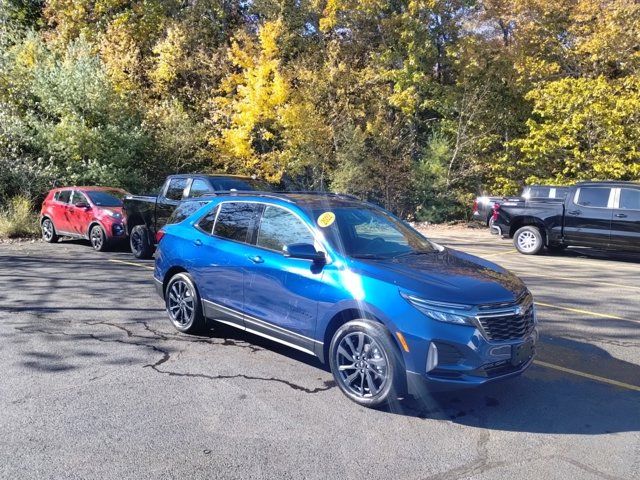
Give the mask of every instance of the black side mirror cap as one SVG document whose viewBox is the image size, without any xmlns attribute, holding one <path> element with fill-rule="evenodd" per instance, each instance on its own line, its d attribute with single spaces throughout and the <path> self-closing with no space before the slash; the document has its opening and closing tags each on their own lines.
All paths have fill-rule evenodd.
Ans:
<svg viewBox="0 0 640 480">
<path fill-rule="evenodd" d="M 285 257 L 311 260 L 315 263 L 326 263 L 326 258 L 325 253 L 321 251 L 316 251 L 314 245 L 305 243 L 297 243 L 283 246 L 283 252 Z"/>
</svg>

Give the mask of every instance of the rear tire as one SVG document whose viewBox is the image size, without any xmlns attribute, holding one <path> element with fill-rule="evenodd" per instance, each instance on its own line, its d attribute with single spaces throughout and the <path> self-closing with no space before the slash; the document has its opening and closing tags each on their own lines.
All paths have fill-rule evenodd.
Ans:
<svg viewBox="0 0 640 480">
<path fill-rule="evenodd" d="M 387 329 L 379 323 L 365 319 L 360 319 L 348 322 L 341 326 L 334 334 L 329 349 L 329 355 L 330 367 L 337 384 L 341 390 L 348 398 L 362 406 L 373 408 L 389 402 L 397 398 L 405 372 L 401 354 L 395 345 L 391 336 Z"/>
<path fill-rule="evenodd" d="M 514 245 L 520 253 L 528 255 L 534 255 L 539 253 L 543 249 L 544 245 L 543 237 L 540 231 L 537 227 L 529 225 L 530 226 L 525 226 L 517 230 L 513 238 Z"/>
<path fill-rule="evenodd" d="M 205 326 L 205 318 L 202 311 L 202 307 L 198 291 L 191 276 L 184 271 L 173 276 L 168 283 L 164 293 L 167 312 L 174 328 L 183 333 L 191 334 L 195 334 L 203 330 Z"/>
<path fill-rule="evenodd" d="M 55 227 L 51 219 L 48 218 L 44 218 L 41 223 L 42 236 L 43 240 L 49 243 L 55 243 L 60 239 L 56 232 Z"/>
<path fill-rule="evenodd" d="M 137 225 L 132 230 L 130 234 L 130 246 L 132 254 L 139 259 L 150 259 L 153 255 L 153 249 L 149 241 L 149 232 L 145 225 Z"/>
</svg>

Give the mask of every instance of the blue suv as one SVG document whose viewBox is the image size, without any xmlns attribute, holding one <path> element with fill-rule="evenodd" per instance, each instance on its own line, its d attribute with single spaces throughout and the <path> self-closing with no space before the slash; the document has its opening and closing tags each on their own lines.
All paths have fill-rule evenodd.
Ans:
<svg viewBox="0 0 640 480">
<path fill-rule="evenodd" d="M 434 243 L 385 210 L 350 197 L 325 194 L 237 193 L 183 203 L 160 233 L 154 275 L 158 293 L 164 298 L 170 319 L 177 331 L 195 333 L 210 319 L 253 333 L 315 356 L 328 363 L 340 389 L 352 400 L 364 406 L 377 406 L 398 396 L 420 393 L 429 384 L 473 386 L 518 375 L 532 363 L 537 337 L 537 320 L 532 296 L 520 279 L 493 263 Z"/>
</svg>

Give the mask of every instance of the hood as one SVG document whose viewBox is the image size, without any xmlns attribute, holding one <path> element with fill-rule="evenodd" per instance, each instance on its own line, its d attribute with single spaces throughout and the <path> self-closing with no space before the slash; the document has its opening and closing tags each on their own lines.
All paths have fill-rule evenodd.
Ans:
<svg viewBox="0 0 640 480">
<path fill-rule="evenodd" d="M 430 300 L 475 305 L 515 301 L 526 289 L 524 283 L 516 276 L 500 266 L 475 256 L 445 248 L 442 251 L 417 255 L 408 255 L 386 260 L 353 260 L 352 268 L 360 273 L 398 286 L 398 288 L 416 296 Z"/>
</svg>

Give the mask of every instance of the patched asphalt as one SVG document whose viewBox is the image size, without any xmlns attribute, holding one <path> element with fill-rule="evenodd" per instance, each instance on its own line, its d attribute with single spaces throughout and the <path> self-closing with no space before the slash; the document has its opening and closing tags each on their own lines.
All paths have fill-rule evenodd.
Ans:
<svg viewBox="0 0 640 480">
<path fill-rule="evenodd" d="M 474 390 L 436 394 L 417 400 L 404 400 L 382 410 L 367 410 L 349 401 L 334 384 L 331 374 L 312 357 L 228 327 L 215 326 L 204 336 L 181 335 L 172 328 L 152 284 L 151 262 L 139 262 L 124 251 L 96 253 L 84 242 L 0 244 L 0 356 L 3 367 L 0 379 L 0 478 L 321 478 L 483 478 L 492 479 L 533 478 L 640 478 L 640 257 L 575 250 L 561 255 L 528 257 L 515 253 L 511 243 L 495 238 L 483 229 L 458 230 L 426 230 L 427 235 L 448 246 L 481 256 L 511 269 L 525 280 L 539 304 L 541 340 L 537 363 L 520 378 Z"/>
</svg>

